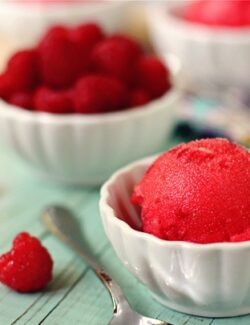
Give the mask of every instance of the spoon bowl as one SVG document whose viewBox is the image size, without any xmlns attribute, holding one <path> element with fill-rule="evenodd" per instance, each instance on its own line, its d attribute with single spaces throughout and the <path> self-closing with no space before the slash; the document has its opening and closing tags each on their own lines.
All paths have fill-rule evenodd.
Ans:
<svg viewBox="0 0 250 325">
<path fill-rule="evenodd" d="M 49 231 L 64 243 L 72 249 L 81 257 L 85 260 L 103 283 L 109 292 L 113 303 L 113 317 L 109 324 L 112 325 L 122 325 L 126 324 L 135 325 L 173 325 L 160 320 L 146 317 L 134 311 L 128 303 L 119 285 L 107 274 L 103 268 L 87 251 L 85 247 L 84 241 L 81 235 L 79 223 L 70 210 L 60 206 L 51 206 L 46 209 L 42 215 L 43 222 Z"/>
</svg>

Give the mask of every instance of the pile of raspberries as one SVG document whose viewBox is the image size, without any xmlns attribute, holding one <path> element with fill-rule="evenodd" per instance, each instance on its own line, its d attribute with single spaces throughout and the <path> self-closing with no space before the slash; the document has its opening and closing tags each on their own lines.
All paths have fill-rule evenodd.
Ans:
<svg viewBox="0 0 250 325">
<path fill-rule="evenodd" d="M 171 87 L 169 72 L 166 66 L 155 56 L 146 54 L 138 43 L 131 38 L 121 34 L 107 36 L 99 25 L 93 23 L 89 23 L 72 28 L 68 28 L 61 26 L 56 26 L 50 29 L 42 39 L 36 48 L 23 50 L 16 53 L 9 60 L 5 71 L 0 77 L 0 97 L 9 103 L 27 110 L 59 114 L 68 114 L 72 113 L 89 114 L 113 112 L 140 106 L 164 95 Z"/>
</svg>

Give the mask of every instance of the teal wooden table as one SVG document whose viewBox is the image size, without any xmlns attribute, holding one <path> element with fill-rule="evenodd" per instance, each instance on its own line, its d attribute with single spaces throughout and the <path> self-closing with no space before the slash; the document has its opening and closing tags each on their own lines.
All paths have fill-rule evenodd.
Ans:
<svg viewBox="0 0 250 325">
<path fill-rule="evenodd" d="M 104 265 L 123 288 L 131 304 L 140 312 L 146 315 L 171 322 L 175 325 L 250 325 L 250 316 L 227 319 L 213 319 L 193 317 L 167 309 L 152 299 L 146 288 L 137 281 L 122 265 L 115 255 L 104 234 L 101 223 L 98 209 L 99 191 L 90 189 L 62 187 L 44 182 L 36 178 L 27 166 L 4 148 L 0 145 L 0 249 L 1 253 L 9 249 L 13 237 L 19 232 L 24 230 L 39 237 L 52 254 L 55 264 L 53 281 L 44 292 L 33 294 L 18 294 L 1 285 L 0 286 L 0 325 L 17 324 L 26 324 L 73 325 L 77 324 L 92 325 L 107 325 L 112 316 L 112 306 L 110 298 L 103 286 L 88 267 L 73 253 L 62 245 L 46 231 L 40 221 L 40 215 L 43 208 L 52 203 L 62 203 L 74 211 L 80 219 L 87 246 Z"/>
</svg>

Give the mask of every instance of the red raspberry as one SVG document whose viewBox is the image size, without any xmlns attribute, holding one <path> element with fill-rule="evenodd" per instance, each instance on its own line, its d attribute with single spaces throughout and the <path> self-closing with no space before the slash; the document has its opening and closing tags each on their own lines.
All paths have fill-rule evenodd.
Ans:
<svg viewBox="0 0 250 325">
<path fill-rule="evenodd" d="M 100 41 L 104 39 L 105 37 L 104 31 L 101 28 L 101 27 L 94 23 L 90 23 L 86 24 L 80 25 L 74 28 L 70 31 L 70 35 L 72 40 L 77 43 L 84 47 L 84 49 L 89 48 L 87 49 L 92 49 L 95 44 Z"/>
<path fill-rule="evenodd" d="M 141 106 L 146 104 L 150 102 L 150 97 L 146 91 L 142 89 L 138 89 L 133 91 L 132 90 L 130 97 L 130 106 L 133 107 Z"/>
<path fill-rule="evenodd" d="M 19 107 L 31 110 L 33 107 L 33 94 L 29 93 L 21 92 L 17 93 L 16 93 L 11 96 L 10 97 L 8 101 L 9 103 L 18 107 Z"/>
<path fill-rule="evenodd" d="M 34 50 L 24 50 L 18 52 L 11 57 L 8 63 L 7 68 L 5 73 L 0 76 L 0 96 L 5 99 L 8 99 L 13 93 L 20 92 L 26 92 L 31 90 L 35 88 L 39 82 L 39 78 L 38 59 L 37 52 Z"/>
<path fill-rule="evenodd" d="M 134 73 L 134 67 L 141 53 L 139 49 L 137 49 L 137 45 L 134 41 L 129 39 L 125 37 L 118 36 L 114 36 L 97 44 L 93 50 L 91 59 L 92 59 L 93 68 L 98 72 L 115 77 L 120 80 L 127 83 L 129 85 L 133 81 Z"/>
<path fill-rule="evenodd" d="M 41 42 L 39 46 L 40 61 L 41 71 L 43 82 L 53 88 L 61 89 L 62 88 L 66 88 L 74 83 L 81 71 L 81 59 L 79 51 L 75 43 L 69 38 L 69 34 L 66 29 L 60 27 L 56 27 L 49 31 Z"/>
<path fill-rule="evenodd" d="M 126 107 L 128 97 L 126 87 L 119 81 L 113 78 L 104 76 L 95 75 L 91 75 L 82 78 L 77 82 L 74 93 L 73 98 L 75 109 L 76 112 L 86 114 L 103 113 L 111 111 L 115 111 L 120 110 Z"/>
<path fill-rule="evenodd" d="M 3 254 L 0 258 L 0 281 L 7 286 L 19 292 L 32 292 L 41 290 L 51 281 L 52 277 L 53 262 L 51 257 L 46 248 L 41 245 L 40 241 L 36 238 L 31 236 L 27 233 L 21 233 L 13 240 L 13 246 L 10 252 Z"/>
<path fill-rule="evenodd" d="M 0 74 L 0 97 L 6 100 L 11 96 L 11 94 L 15 92 L 15 90 L 11 83 L 11 79 L 10 76 L 5 73 L 4 72 L 1 76 Z"/>
<path fill-rule="evenodd" d="M 147 56 L 141 58 L 138 62 L 137 68 L 137 72 L 138 84 L 141 88 L 145 89 L 148 94 L 153 98 L 157 98 L 161 96 L 171 87 L 169 77 L 169 73 L 166 67 L 157 57 L 153 56 Z"/>
<path fill-rule="evenodd" d="M 85 51 L 91 51 L 94 46 L 97 43 L 105 38 L 105 35 L 101 27 L 94 23 L 90 23 L 86 24 L 80 25 L 70 31 L 70 36 L 71 40 L 78 44 L 80 48 L 82 48 L 84 52 Z"/>
<path fill-rule="evenodd" d="M 35 88 L 40 80 L 39 72 L 38 59 L 38 54 L 36 50 L 26 50 L 20 51 L 13 55 L 10 59 L 7 66 L 7 73 L 10 77 L 14 88 L 18 91 L 22 91 L 31 90 Z"/>
<path fill-rule="evenodd" d="M 109 39 L 114 41 L 118 41 L 122 43 L 124 43 L 124 45 L 130 48 L 131 53 L 133 53 L 134 57 L 138 57 L 142 55 L 143 55 L 143 51 L 141 45 L 134 39 L 125 35 L 121 34 L 113 34 L 113 35 L 109 37 Z"/>
<path fill-rule="evenodd" d="M 37 111 L 58 114 L 67 114 L 72 112 L 72 102 L 68 92 L 66 91 L 55 91 L 50 89 L 46 87 L 40 87 L 36 92 L 34 96 L 34 109 Z"/>
<path fill-rule="evenodd" d="M 60 36 L 68 37 L 69 31 L 69 29 L 64 26 L 60 25 L 55 25 L 49 29 L 44 36 L 42 40 L 42 42 L 45 41 L 51 37 L 55 37 Z"/>
<path fill-rule="evenodd" d="M 70 31 L 70 39 L 75 43 L 78 48 L 80 54 L 81 60 L 81 72 L 87 72 L 90 66 L 90 55 L 93 48 L 99 41 L 103 40 L 105 36 L 103 31 L 102 30 L 97 24 L 93 23 L 87 23 L 89 24 L 84 24 L 79 26 L 75 28 Z"/>
</svg>

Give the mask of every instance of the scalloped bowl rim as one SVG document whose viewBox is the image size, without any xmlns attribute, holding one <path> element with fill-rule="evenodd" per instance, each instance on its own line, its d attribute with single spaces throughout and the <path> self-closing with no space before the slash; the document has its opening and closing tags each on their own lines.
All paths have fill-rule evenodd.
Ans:
<svg viewBox="0 0 250 325">
<path fill-rule="evenodd" d="M 159 23 L 165 23 L 169 27 L 178 29 L 186 35 L 191 39 L 195 39 L 204 42 L 210 41 L 216 43 L 222 43 L 229 44 L 233 42 L 237 43 L 240 42 L 250 43 L 250 26 L 236 28 L 224 27 L 213 27 L 197 23 L 193 23 L 185 20 L 180 17 L 174 15 L 171 11 L 176 8 L 176 4 L 165 6 L 165 12 L 162 8 L 163 4 L 155 5 L 154 11 L 157 11 L 159 18 Z"/>
<path fill-rule="evenodd" d="M 175 247 L 178 248 L 190 249 L 199 251 L 232 250 L 250 249 L 250 241 L 238 242 L 237 243 L 225 242 L 202 244 L 184 241 L 169 241 L 158 238 L 154 235 L 142 232 L 134 229 L 124 221 L 118 218 L 115 211 L 107 202 L 110 195 L 109 189 L 117 180 L 117 178 L 126 173 L 128 173 L 135 168 L 149 166 L 156 160 L 159 155 L 155 155 L 138 160 L 118 170 L 105 182 L 101 188 L 100 195 L 99 207 L 102 215 L 106 215 L 102 218 L 108 219 L 108 223 L 115 223 L 125 235 L 128 234 L 139 240 L 141 239 L 143 240 L 150 241 L 154 244 L 163 248 Z"/>
<path fill-rule="evenodd" d="M 125 110 L 121 111 L 114 112 L 84 115 L 85 114 L 54 114 L 43 112 L 35 112 L 26 110 L 10 104 L 1 99 L 0 100 L 0 115 L 4 114 L 16 119 L 21 119 L 26 121 L 30 121 L 36 123 L 44 123 L 53 124 L 57 125 L 62 123 L 69 124 L 90 124 L 107 123 L 111 122 L 127 120 L 133 118 L 139 118 L 144 116 L 154 114 L 157 110 L 162 110 L 163 106 L 167 106 L 181 97 L 181 92 L 174 87 L 161 97 L 145 105 L 139 107 L 129 108 Z"/>
</svg>

